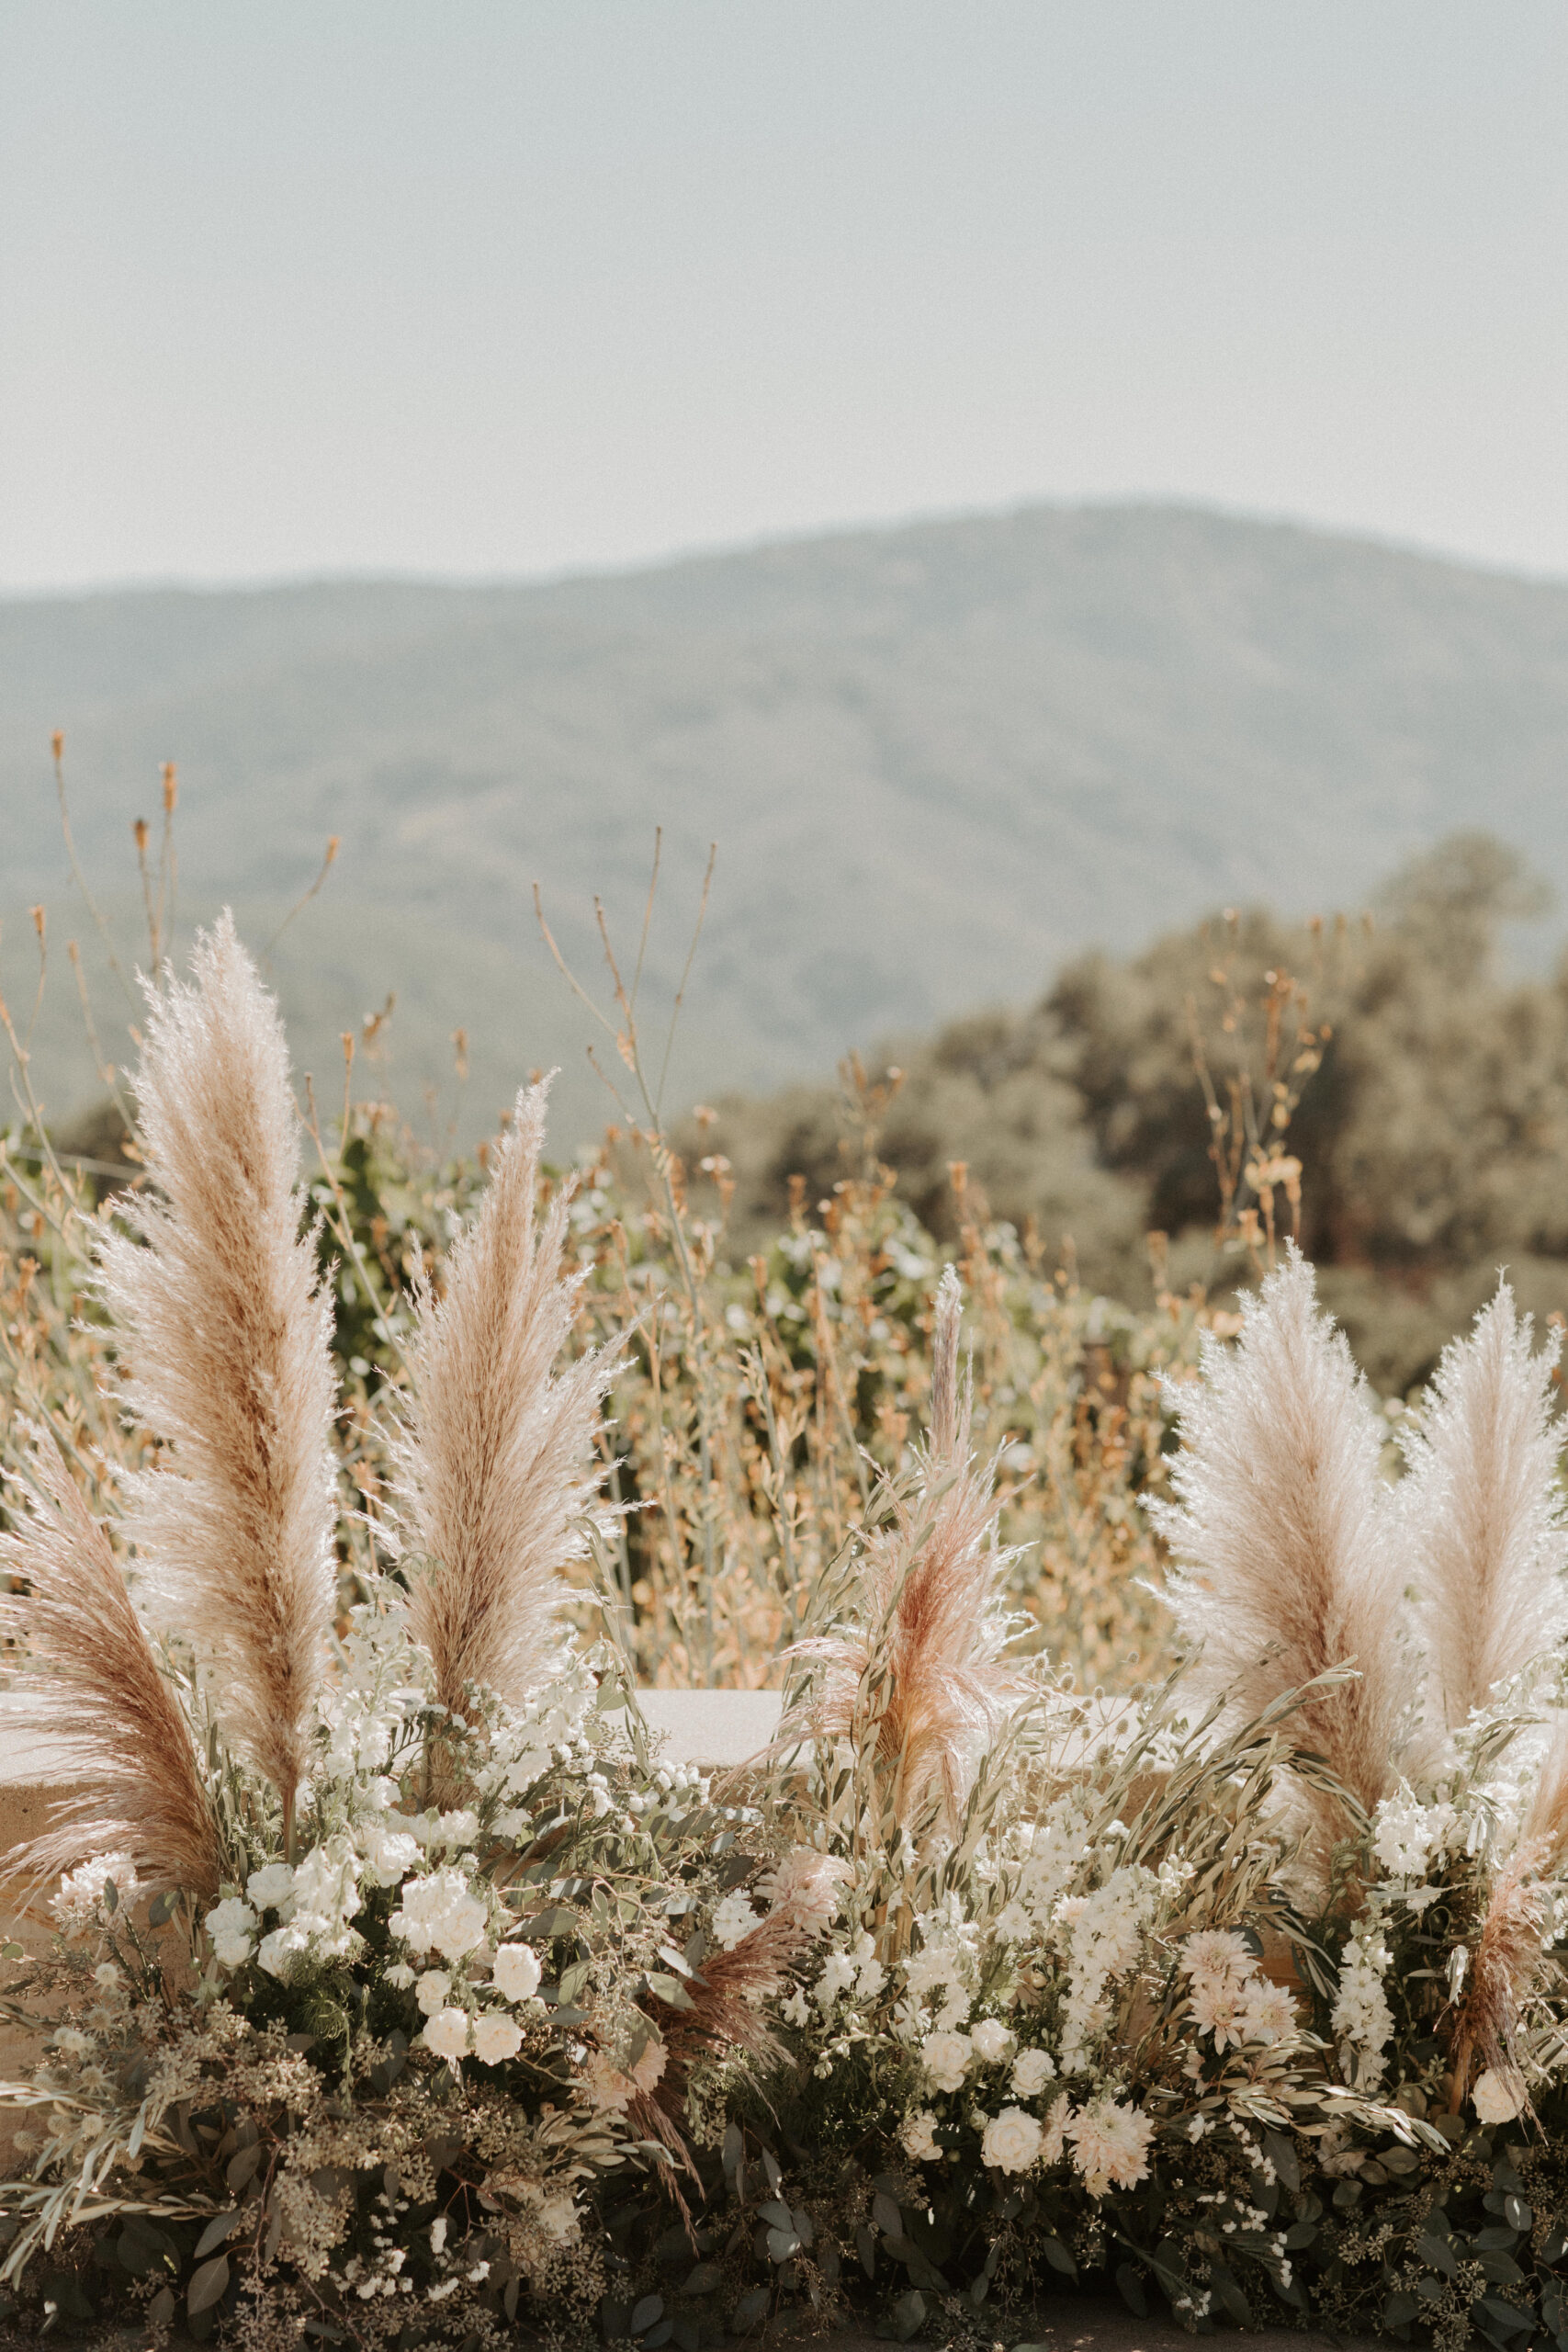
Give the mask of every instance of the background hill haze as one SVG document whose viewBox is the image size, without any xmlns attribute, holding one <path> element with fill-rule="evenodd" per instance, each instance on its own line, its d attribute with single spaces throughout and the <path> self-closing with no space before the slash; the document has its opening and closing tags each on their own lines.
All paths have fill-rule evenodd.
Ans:
<svg viewBox="0 0 1568 2352">
<path fill-rule="evenodd" d="M 581 1073 L 582 1021 L 536 937 L 528 890 L 537 877 L 568 954 L 595 975 L 592 895 L 602 893 L 622 938 L 636 934 L 656 822 L 665 827 L 666 877 L 649 969 L 666 999 L 682 965 L 708 841 L 720 862 L 673 1080 L 678 1098 L 825 1073 L 848 1045 L 924 1029 L 983 1004 L 1032 1000 L 1064 959 L 1096 944 L 1124 952 L 1222 902 L 1268 901 L 1287 915 L 1360 901 L 1394 865 L 1455 829 L 1483 823 L 1555 884 L 1568 878 L 1568 589 L 1297 527 L 1165 506 L 1032 509 L 698 557 L 629 575 L 492 587 L 346 582 L 257 589 L 107 593 L 0 604 L 0 787 L 6 814 L 1 973 L 13 1003 L 31 990 L 30 901 L 49 903 L 53 941 L 86 926 L 68 899 L 48 754 L 51 729 L 63 728 L 76 832 L 94 881 L 134 936 L 130 820 L 156 814 L 159 763 L 178 763 L 182 909 L 197 915 L 228 899 L 260 945 L 315 871 L 329 833 L 343 843 L 331 882 L 277 944 L 276 973 L 306 1062 L 333 1067 L 337 1032 L 396 989 L 393 1089 L 405 1102 L 449 1071 L 451 1029 L 467 1024 L 475 1054 L 465 1131 L 483 1129 L 529 1066 L 566 1059 L 558 1126 L 589 1132 L 607 1106 Z M 93 1091 L 62 956 L 38 1031 L 39 1067 L 62 1113 Z"/>
</svg>

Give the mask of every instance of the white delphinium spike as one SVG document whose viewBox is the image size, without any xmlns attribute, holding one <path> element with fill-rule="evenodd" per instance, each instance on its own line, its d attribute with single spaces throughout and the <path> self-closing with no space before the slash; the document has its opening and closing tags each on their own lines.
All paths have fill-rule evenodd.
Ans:
<svg viewBox="0 0 1568 2352">
<path fill-rule="evenodd" d="M 128 1529 L 136 1545 L 141 1592 L 152 1616 L 187 1640 L 210 1675 L 213 1702 L 227 1738 L 279 1789 L 288 1821 L 306 1763 L 313 1709 L 326 1667 L 335 1594 L 331 1320 L 299 1182 L 298 1128 L 281 1020 L 227 913 L 197 942 L 188 988 L 170 976 L 161 994 L 149 988 L 149 1019 L 137 1089 L 150 1191 L 122 1195 L 120 1212 L 132 1235 L 110 1236 L 101 1250 L 101 1295 L 127 1340 L 126 1406 L 168 1451 L 160 1466 L 130 1481 Z"/>
<path fill-rule="evenodd" d="M 393 1532 L 413 1565 L 410 1630 L 431 1656 L 436 1700 L 457 1710 L 466 1682 L 484 1683 L 515 1703 L 525 1700 L 549 1665 L 566 1589 L 559 1572 L 589 1549 L 583 1522 L 599 1492 L 594 1450 L 602 1403 L 616 1371 L 618 1347 L 600 1349 L 553 1373 L 571 1331 L 581 1275 L 562 1272 L 570 1194 L 558 1190 L 540 1230 L 536 1205 L 549 1081 L 520 1092 L 511 1127 L 491 1157 L 490 1179 L 479 1215 L 449 1252 L 443 1295 L 421 1284 L 407 1394 L 390 1441 L 396 1466 Z"/>
<path fill-rule="evenodd" d="M 1398 1497 L 1429 1661 L 1436 1718 L 1452 1730 L 1487 1702 L 1495 1688 L 1562 1644 L 1568 1628 L 1568 1536 L 1555 1475 L 1563 1435 L 1553 1408 L 1552 1376 L 1561 1343 L 1556 1334 L 1540 1353 L 1532 1352 L 1530 1319 L 1518 1317 L 1511 1290 L 1505 1282 L 1465 1339 L 1451 1343 L 1441 1358 L 1418 1423 L 1402 1439 L 1409 1468 Z"/>
<path fill-rule="evenodd" d="M 1243 1331 L 1235 1349 L 1205 1338 L 1201 1383 L 1171 1388 L 1183 1443 L 1171 1472 L 1177 1504 L 1157 1506 L 1157 1520 L 1178 1567 L 1167 1589 L 1180 1631 L 1195 1652 L 1190 1681 L 1204 1695 L 1225 1694 L 1235 1713 L 1248 1718 L 1333 1668 L 1353 1662 L 1357 1679 L 1307 1701 L 1285 1725 L 1293 1746 L 1323 1756 L 1337 1778 L 1369 1811 L 1394 1781 L 1396 1740 L 1414 1681 L 1403 1625 L 1400 1558 L 1389 1491 L 1380 1473 L 1382 1430 L 1344 1338 L 1316 1307 L 1313 1270 L 1292 1245 L 1288 1260 L 1243 1306 Z"/>
</svg>

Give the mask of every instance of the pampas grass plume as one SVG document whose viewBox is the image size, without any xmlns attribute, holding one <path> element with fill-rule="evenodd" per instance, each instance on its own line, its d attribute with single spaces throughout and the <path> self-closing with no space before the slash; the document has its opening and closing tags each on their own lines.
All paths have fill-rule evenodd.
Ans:
<svg viewBox="0 0 1568 2352">
<path fill-rule="evenodd" d="M 1178 1566 L 1166 1589 L 1180 1631 L 1195 1654 L 1189 1682 L 1202 1696 L 1227 1695 L 1231 1713 L 1247 1719 L 1332 1668 L 1354 1662 L 1357 1679 L 1306 1702 L 1288 1721 L 1294 1746 L 1319 1754 L 1361 1806 L 1371 1809 L 1390 1787 L 1412 1679 L 1403 1626 L 1400 1555 L 1380 1462 L 1382 1432 L 1344 1339 L 1317 1309 L 1312 1269 L 1292 1246 L 1287 1261 L 1244 1306 L 1243 1331 L 1235 1349 L 1206 1340 L 1201 1382 L 1172 1390 L 1183 1442 L 1171 1472 L 1177 1503 L 1156 1507 L 1158 1522 Z"/>
<path fill-rule="evenodd" d="M 326 1666 L 335 1593 L 330 1304 L 318 1285 L 313 1236 L 301 1229 L 298 1129 L 280 1018 L 226 913 L 195 948 L 190 987 L 169 977 L 162 993 L 149 989 L 149 1020 L 138 1085 L 141 1143 L 152 1191 L 124 1196 L 120 1211 L 133 1233 L 108 1238 L 100 1259 L 102 1297 L 126 1337 L 126 1404 L 167 1451 L 166 1460 L 130 1481 L 128 1521 L 151 1613 L 188 1641 L 210 1675 L 212 1701 L 227 1738 L 280 1790 L 288 1823 L 305 1767 L 313 1707 Z"/>
<path fill-rule="evenodd" d="M 871 1738 L 897 1819 L 908 1826 L 938 1801 L 950 1825 L 960 1812 L 979 1758 L 1024 1690 L 1023 1679 L 1002 1657 L 1008 1632 L 999 1592 L 1009 1555 L 997 1546 L 998 1503 L 992 1476 L 968 1453 L 969 1393 L 957 1374 L 962 1293 L 953 1267 L 942 1277 L 935 1306 L 930 1441 L 911 1492 L 890 1488 L 891 1517 L 869 1535 L 860 1568 L 853 1623 L 796 1645 L 793 1655 L 815 1670 L 811 1690 L 781 1728 L 780 1750 L 802 1736 L 829 1740 Z"/>
<path fill-rule="evenodd" d="M 441 1297 L 425 1283 L 418 1295 L 408 1396 L 390 1442 L 397 1472 L 393 1522 L 396 1540 L 413 1563 L 410 1630 L 430 1655 L 438 1702 L 460 1710 L 465 1684 L 482 1681 L 513 1702 L 525 1699 L 548 1668 L 566 1589 L 558 1572 L 588 1551 L 583 1521 L 598 1493 L 592 1456 L 602 1403 L 615 1373 L 618 1348 L 601 1349 L 553 1374 L 572 1329 L 581 1277 L 563 1271 L 570 1193 L 558 1191 L 540 1228 L 536 1206 L 549 1081 L 519 1093 L 512 1125 L 491 1159 L 491 1176 L 478 1216 L 451 1250 Z"/>
<path fill-rule="evenodd" d="M 34 1426 L 26 1433 L 25 1473 L 11 1482 L 22 1503 L 17 1532 L 0 1538 L 0 1563 L 31 1589 L 0 1600 L 0 1626 L 24 1646 L 31 1663 L 19 1683 L 21 1725 L 51 1742 L 64 1780 L 82 1783 L 60 1802 L 50 1827 L 6 1858 L 10 1878 L 52 1878 L 97 1854 L 125 1851 L 150 1889 L 177 1887 L 213 1899 L 222 1873 L 220 1842 L 186 1718 L 128 1593 L 126 1582 L 103 1527 L 92 1517 L 51 1434 Z"/>
<path fill-rule="evenodd" d="M 1468 1337 L 1444 1351 L 1420 1423 L 1404 1441 L 1408 1469 L 1399 1498 L 1439 1720 L 1453 1729 L 1487 1702 L 1495 1688 L 1562 1643 L 1568 1623 L 1568 1538 L 1555 1477 L 1562 1435 L 1552 1408 L 1552 1379 L 1559 1342 L 1532 1354 L 1530 1320 L 1517 1317 L 1511 1290 L 1503 1283 Z"/>
</svg>

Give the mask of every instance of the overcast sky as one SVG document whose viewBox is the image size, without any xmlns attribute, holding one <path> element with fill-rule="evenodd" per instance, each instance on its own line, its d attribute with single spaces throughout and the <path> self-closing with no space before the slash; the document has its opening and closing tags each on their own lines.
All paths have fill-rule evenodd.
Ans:
<svg viewBox="0 0 1568 2352">
<path fill-rule="evenodd" d="M 0 0 L 0 587 L 352 571 L 535 574 L 862 520 L 1062 498 L 1165 494 L 1348 526 L 1522 568 L 1568 574 L 1568 7 L 1540 0 Z"/>
</svg>

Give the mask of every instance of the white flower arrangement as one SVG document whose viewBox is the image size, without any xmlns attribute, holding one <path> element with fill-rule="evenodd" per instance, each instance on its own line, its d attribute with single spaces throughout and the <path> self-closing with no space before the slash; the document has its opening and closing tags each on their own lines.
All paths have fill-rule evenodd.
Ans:
<svg viewBox="0 0 1568 2352">
<path fill-rule="evenodd" d="M 561 1191 L 538 1224 L 543 1092 L 522 1097 L 477 1222 L 456 1233 L 442 1291 L 420 1296 L 392 1450 L 400 1481 L 336 1638 L 324 1307 L 297 1191 L 280 1038 L 231 932 L 150 1023 L 151 1183 L 141 1240 L 109 1261 L 139 1412 L 185 1450 L 145 1474 L 131 1522 L 148 1591 L 182 1611 L 167 1638 L 137 1612 L 110 1543 L 40 1434 L 4 1547 L 16 1623 L 41 1652 L 37 1704 L 64 1708 L 114 1799 L 83 1804 L 21 1860 L 58 1880 L 51 1960 L 10 1958 L 50 2033 L 35 2078 L 3 2094 L 30 2119 L 29 2168 L 0 2188 L 6 2292 L 68 2236 L 86 2185 L 133 2278 L 178 2276 L 190 2316 L 332 2329 L 379 2346 L 432 2308 L 451 2340 L 490 2340 L 523 2304 L 560 2336 L 687 2330 L 719 2282 L 739 2324 L 895 2272 L 900 2292 L 1017 2290 L 1119 2248 L 1185 2320 L 1311 2309 L 1303 2277 L 1399 2239 L 1377 2290 L 1390 2327 L 1482 2276 L 1553 2312 L 1568 2178 L 1538 2120 L 1568 2126 L 1568 1740 L 1558 1680 L 1564 1557 L 1548 1378 L 1503 1296 L 1442 1371 L 1400 1496 L 1382 1479 L 1381 1434 L 1293 1261 L 1183 1397 L 1168 1529 L 1178 1619 L 1201 1647 L 1179 1687 L 1128 1708 L 1110 1735 L 1043 1668 L 1009 1650 L 993 1479 L 969 1453 L 955 1278 L 936 1293 L 929 1439 L 873 1496 L 794 1656 L 782 1740 L 740 1795 L 658 1757 L 613 1650 L 564 1640 L 559 1568 L 587 1556 L 609 1356 L 567 1355 L 575 1286 Z M 247 1219 L 215 1218 L 197 1174 L 222 1152 L 257 1185 Z M 192 1284 L 236 1317 L 194 1385 Z M 1499 2214 L 1461 2262 L 1438 2220 L 1473 2197 Z M 206 1392 L 220 1400 L 234 1461 L 196 1441 Z"/>
</svg>

